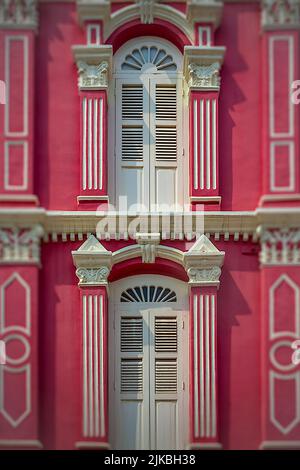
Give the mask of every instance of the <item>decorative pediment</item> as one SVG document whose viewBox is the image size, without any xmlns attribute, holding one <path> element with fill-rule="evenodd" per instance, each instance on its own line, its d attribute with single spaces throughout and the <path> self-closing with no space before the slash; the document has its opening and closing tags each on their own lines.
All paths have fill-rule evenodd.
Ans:
<svg viewBox="0 0 300 470">
<path fill-rule="evenodd" d="M 184 254 L 184 265 L 189 277 L 189 284 L 196 285 L 202 285 L 219 286 L 219 279 L 221 272 L 221 267 L 223 264 L 225 254 L 223 251 L 219 251 L 211 241 L 203 234 L 196 241 L 189 251 Z"/>
<path fill-rule="evenodd" d="M 112 264 L 112 252 L 106 250 L 96 237 L 94 235 L 90 235 L 89 237 L 76 251 L 72 251 L 73 262 L 77 269 L 76 274 L 79 279 L 79 285 L 100 285 L 107 284 L 107 280 Z"/>
</svg>

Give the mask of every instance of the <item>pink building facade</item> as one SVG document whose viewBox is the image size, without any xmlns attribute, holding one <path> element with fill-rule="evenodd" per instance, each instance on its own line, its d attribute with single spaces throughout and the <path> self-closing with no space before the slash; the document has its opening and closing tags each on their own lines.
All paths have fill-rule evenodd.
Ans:
<svg viewBox="0 0 300 470">
<path fill-rule="evenodd" d="M 292 359 L 300 336 L 300 237 L 299 106 L 294 82 L 300 78 L 299 53 L 300 4 L 298 0 L 174 1 L 47 0 L 33 1 L 11 0 L 0 4 L 0 80 L 5 83 L 5 104 L 0 104 L 0 337 L 6 346 L 6 363 L 0 366 L 0 449 L 300 449 L 300 363 Z"/>
</svg>

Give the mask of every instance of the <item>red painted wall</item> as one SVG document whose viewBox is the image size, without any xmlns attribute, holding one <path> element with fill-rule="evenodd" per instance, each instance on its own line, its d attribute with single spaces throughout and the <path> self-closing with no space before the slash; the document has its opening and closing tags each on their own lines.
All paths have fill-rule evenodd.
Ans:
<svg viewBox="0 0 300 470">
<path fill-rule="evenodd" d="M 77 210 L 77 199 L 80 189 L 80 155 L 79 136 L 80 132 L 79 99 L 77 84 L 77 72 L 71 50 L 72 45 L 85 43 L 84 33 L 77 22 L 75 4 L 69 3 L 56 4 L 42 3 L 40 7 L 40 24 L 39 33 L 36 37 L 36 115 L 41 117 L 35 123 L 36 168 L 35 173 L 35 184 L 41 205 L 48 209 Z M 219 111 L 219 150 L 221 210 L 255 210 L 261 195 L 262 173 L 260 156 L 261 148 L 261 97 L 260 12 L 258 4 L 229 4 L 225 3 L 222 23 L 216 34 L 216 45 L 221 45 L 227 48 L 222 74 Z"/>
</svg>

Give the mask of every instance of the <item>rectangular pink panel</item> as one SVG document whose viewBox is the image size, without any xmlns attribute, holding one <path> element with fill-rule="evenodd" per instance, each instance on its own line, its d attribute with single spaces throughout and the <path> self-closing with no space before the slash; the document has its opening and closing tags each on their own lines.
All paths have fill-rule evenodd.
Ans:
<svg viewBox="0 0 300 470">
<path fill-rule="evenodd" d="M 28 38 L 25 36 L 7 36 L 5 43 L 5 80 L 7 88 L 7 101 L 5 121 L 5 132 L 7 136 L 27 136 L 28 132 L 28 46 Z"/>
<path fill-rule="evenodd" d="M 5 158 L 4 181 L 4 188 L 7 190 L 26 190 L 28 182 L 28 149 L 27 142 L 6 142 L 5 147 Z"/>
<path fill-rule="evenodd" d="M 281 35 L 271 36 L 269 42 L 269 49 L 270 85 L 269 89 L 270 97 L 270 131 L 271 137 L 280 136 L 293 136 L 293 107 L 290 98 L 290 87 L 294 77 L 294 38 L 292 35 L 280 34 Z"/>
<path fill-rule="evenodd" d="M 277 191 L 290 191 L 294 190 L 294 174 L 295 170 L 294 165 L 294 149 L 293 142 L 280 142 L 278 143 L 274 143 L 271 147 L 271 172 L 272 178 L 271 180 L 272 190 Z"/>
</svg>

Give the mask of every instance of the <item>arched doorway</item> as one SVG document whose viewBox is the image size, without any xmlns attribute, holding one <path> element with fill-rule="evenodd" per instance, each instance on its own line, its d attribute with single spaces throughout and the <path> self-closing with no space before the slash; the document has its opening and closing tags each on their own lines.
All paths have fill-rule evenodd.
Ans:
<svg viewBox="0 0 300 470">
<path fill-rule="evenodd" d="M 141 275 L 122 279 L 111 284 L 109 322 L 109 394 L 110 440 L 113 449 L 184 449 L 188 441 L 188 299 L 187 284 L 172 278 L 154 275 Z"/>
</svg>

